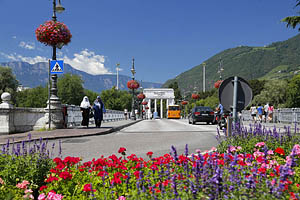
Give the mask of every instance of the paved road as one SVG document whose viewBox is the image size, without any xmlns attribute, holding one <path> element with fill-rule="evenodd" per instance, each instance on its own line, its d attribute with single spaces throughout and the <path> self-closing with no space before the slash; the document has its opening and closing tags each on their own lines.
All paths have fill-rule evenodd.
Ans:
<svg viewBox="0 0 300 200">
<path fill-rule="evenodd" d="M 170 152 L 171 145 L 173 145 L 177 148 L 179 153 L 183 153 L 186 144 L 188 144 L 191 153 L 198 149 L 202 151 L 208 150 L 212 147 L 217 145 L 216 134 L 216 125 L 211 125 L 201 124 L 191 125 L 185 120 L 176 120 L 158 119 L 156 120 L 145 120 L 125 128 L 117 132 L 111 133 L 107 135 L 91 136 L 82 138 L 71 138 L 61 139 L 62 143 L 62 149 L 63 157 L 68 156 L 79 156 L 83 158 L 83 161 L 88 161 L 94 158 L 99 158 L 101 155 L 108 156 L 112 154 L 117 154 L 119 147 L 125 147 L 127 150 L 127 155 L 134 153 L 138 156 L 146 158 L 146 153 L 150 151 L 154 152 L 154 156 L 159 156 Z"/>
</svg>

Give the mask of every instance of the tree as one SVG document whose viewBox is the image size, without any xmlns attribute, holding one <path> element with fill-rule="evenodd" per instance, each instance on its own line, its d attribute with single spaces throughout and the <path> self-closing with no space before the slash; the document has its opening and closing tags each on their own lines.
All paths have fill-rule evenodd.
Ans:
<svg viewBox="0 0 300 200">
<path fill-rule="evenodd" d="M 65 74 L 62 77 L 58 78 L 58 84 L 57 82 L 58 92 L 58 96 L 63 104 L 67 104 L 80 105 L 81 102 L 85 94 L 84 93 L 83 82 L 81 78 L 77 75 L 73 75 L 69 73 Z"/>
<path fill-rule="evenodd" d="M 25 90 L 23 91 L 17 92 L 16 99 L 16 106 L 19 107 L 28 107 L 39 108 L 43 108 L 47 106 L 48 94 L 48 86 L 45 87 L 39 86 L 38 87 L 30 89 Z"/>
<path fill-rule="evenodd" d="M 286 106 L 289 107 L 300 107 L 300 75 L 295 75 L 289 83 L 287 87 L 287 99 Z"/>
<path fill-rule="evenodd" d="M 109 90 L 105 90 L 101 92 L 101 97 L 104 103 L 106 109 L 118 110 L 122 110 L 126 109 L 131 110 L 131 98 L 132 98 L 131 94 L 127 91 L 116 90 L 116 89 L 114 86 L 113 88 Z"/>
<path fill-rule="evenodd" d="M 263 89 L 266 82 L 266 80 L 262 80 L 254 79 L 252 80 L 249 81 L 250 88 L 251 86 L 253 96 L 255 96 L 259 94 L 260 94 Z"/>
<path fill-rule="evenodd" d="M 299 23 L 300 25 L 300 16 L 289 16 L 291 17 L 287 17 L 283 19 L 282 20 L 282 21 L 287 23 L 287 27 L 292 27 L 294 29 Z M 296 7 L 300 5 L 300 0 L 296 0 L 297 4 L 296 2 Z M 298 30 L 300 31 L 300 27 Z"/>
<path fill-rule="evenodd" d="M 170 84 L 168 87 L 168 88 L 172 88 L 174 89 L 175 103 L 178 104 L 178 103 L 182 98 L 182 96 L 180 90 L 178 86 L 178 82 L 174 81 L 176 82 Z"/>
<path fill-rule="evenodd" d="M 286 102 L 286 90 L 287 84 L 288 84 L 286 80 L 270 80 L 265 83 L 264 88 L 261 92 L 260 94 L 255 96 L 252 103 L 257 105 L 259 104 L 263 104 L 270 103 L 274 105 L 274 107 L 282 107 Z"/>
<path fill-rule="evenodd" d="M 0 95 L 4 92 L 9 92 L 12 96 L 12 100 L 14 104 L 15 102 L 15 98 L 18 85 L 18 82 L 16 78 L 12 72 L 11 68 L 7 67 L 0 66 Z"/>
</svg>

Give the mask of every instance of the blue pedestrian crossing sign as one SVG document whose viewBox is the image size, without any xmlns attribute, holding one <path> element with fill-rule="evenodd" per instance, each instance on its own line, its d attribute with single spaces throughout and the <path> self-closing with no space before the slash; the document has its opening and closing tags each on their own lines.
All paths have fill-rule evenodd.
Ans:
<svg viewBox="0 0 300 200">
<path fill-rule="evenodd" d="M 52 74 L 56 74 L 63 73 L 63 60 L 51 60 L 50 63 L 50 73 Z"/>
</svg>

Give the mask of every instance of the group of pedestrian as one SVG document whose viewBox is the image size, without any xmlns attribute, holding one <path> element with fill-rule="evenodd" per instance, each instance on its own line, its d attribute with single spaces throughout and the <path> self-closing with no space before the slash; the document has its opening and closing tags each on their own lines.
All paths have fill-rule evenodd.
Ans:
<svg viewBox="0 0 300 200">
<path fill-rule="evenodd" d="M 93 105 L 91 105 L 87 96 L 85 96 L 82 101 L 80 107 L 82 114 L 82 121 L 81 125 L 84 126 L 88 127 L 89 125 L 89 119 L 93 117 L 97 128 L 100 128 L 102 120 L 103 120 L 103 115 L 106 111 L 104 104 L 100 96 L 97 96 L 96 100 L 94 101 Z"/>
<path fill-rule="evenodd" d="M 272 122 L 273 118 L 274 106 L 271 104 L 268 103 L 263 106 L 261 105 L 263 104 L 258 104 L 258 106 L 255 106 L 253 103 L 252 106 L 250 108 L 251 115 L 254 122 L 258 121 L 263 122 L 264 120 L 265 124 L 268 120 L 268 122 Z"/>
</svg>

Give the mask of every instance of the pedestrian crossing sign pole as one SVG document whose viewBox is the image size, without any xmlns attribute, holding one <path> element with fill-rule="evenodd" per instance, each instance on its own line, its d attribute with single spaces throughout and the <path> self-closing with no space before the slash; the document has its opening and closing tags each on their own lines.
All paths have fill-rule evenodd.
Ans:
<svg viewBox="0 0 300 200">
<path fill-rule="evenodd" d="M 51 61 L 50 62 L 50 73 L 53 74 L 58 74 L 63 73 L 64 69 L 63 71 L 64 68 L 63 65 L 63 63 L 64 65 L 63 60 L 53 60 Z"/>
</svg>

